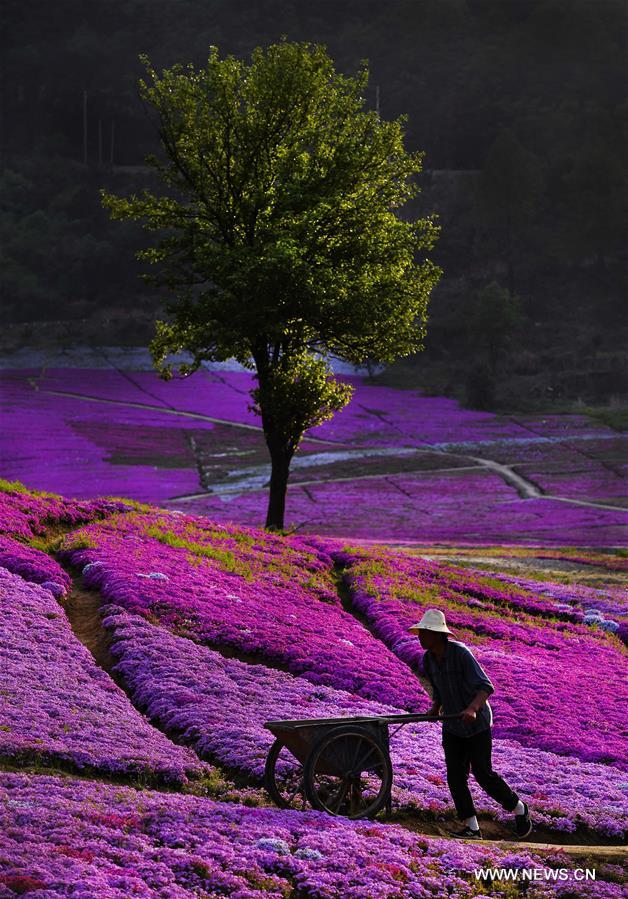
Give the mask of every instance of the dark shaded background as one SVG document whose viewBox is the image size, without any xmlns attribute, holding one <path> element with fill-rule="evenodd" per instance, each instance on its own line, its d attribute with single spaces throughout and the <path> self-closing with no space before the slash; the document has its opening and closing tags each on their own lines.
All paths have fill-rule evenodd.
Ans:
<svg viewBox="0 0 628 899">
<path fill-rule="evenodd" d="M 239 56 L 281 37 L 325 43 L 341 71 L 354 72 L 363 58 L 370 60 L 371 83 L 367 101 L 387 119 L 407 113 L 407 147 L 426 151 L 422 193 L 407 215 L 437 210 L 443 229 L 435 257 L 446 273 L 433 298 L 427 351 L 419 358 L 402 363 L 385 376 L 389 382 L 453 394 L 474 405 L 524 407 L 575 402 L 621 404 L 628 390 L 625 347 L 626 195 L 626 4 L 621 0 L 328 0 L 67 0 L 24 2 L 4 2 L 2 48 L 1 228 L 3 352 L 22 346 L 144 343 L 164 299 L 139 282 L 133 252 L 145 239 L 136 226 L 109 222 L 98 203 L 100 185 L 124 193 L 150 183 L 143 156 L 157 148 L 156 133 L 137 97 L 138 53 L 148 53 L 157 67 L 190 61 L 202 65 L 210 43 Z M 496 281 L 503 289 L 508 315 L 493 307 L 486 287 Z M 84 91 L 86 95 L 87 145 L 83 133 Z"/>
</svg>

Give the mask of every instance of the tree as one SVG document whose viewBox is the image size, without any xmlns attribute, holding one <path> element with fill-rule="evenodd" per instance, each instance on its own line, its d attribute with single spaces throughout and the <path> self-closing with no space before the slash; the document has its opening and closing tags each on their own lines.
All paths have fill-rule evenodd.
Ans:
<svg viewBox="0 0 628 899">
<path fill-rule="evenodd" d="M 193 360 L 178 369 L 188 375 L 206 360 L 236 359 L 256 373 L 253 407 L 260 416 L 272 463 L 267 528 L 282 529 L 290 463 L 305 431 L 331 417 L 349 401 L 352 389 L 334 379 L 328 360 L 331 353 L 357 365 L 367 359 L 386 362 L 421 349 L 430 292 L 441 272 L 429 259 L 415 257 L 433 246 L 438 230 L 433 217 L 403 222 L 396 211 L 418 191 L 413 176 L 421 171 L 422 153 L 408 153 L 403 146 L 403 118 L 389 123 L 365 108 L 366 64 L 352 78 L 338 74 L 323 46 L 285 42 L 254 50 L 250 64 L 232 57 L 221 58 L 213 46 L 204 69 L 177 65 L 158 74 L 144 56 L 147 78 L 139 83 L 142 98 L 155 113 L 165 159 L 150 158 L 168 192 L 158 196 L 148 191 L 125 198 L 102 192 L 113 219 L 138 219 L 148 231 L 163 232 L 157 242 L 138 256 L 160 267 L 152 282 L 170 289 L 175 297 L 167 308 L 171 320 L 158 322 L 151 349 L 155 365 L 165 378 L 173 375 L 169 355 L 188 350 Z"/>
</svg>

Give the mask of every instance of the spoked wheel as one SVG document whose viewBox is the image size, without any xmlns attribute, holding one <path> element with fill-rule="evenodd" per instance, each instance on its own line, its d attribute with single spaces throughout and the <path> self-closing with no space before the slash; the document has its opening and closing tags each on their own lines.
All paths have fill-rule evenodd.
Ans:
<svg viewBox="0 0 628 899">
<path fill-rule="evenodd" d="M 305 809 L 307 804 L 304 792 L 303 779 L 303 766 L 292 754 L 280 739 L 276 739 L 269 752 L 265 767 L 264 781 L 265 787 L 270 797 L 277 806 L 281 808 Z"/>
<path fill-rule="evenodd" d="M 315 744 L 304 766 L 305 793 L 313 808 L 334 815 L 342 815 L 353 819 L 374 817 L 386 804 L 392 784 L 392 765 L 386 748 L 366 729 L 350 725 L 337 727 Z"/>
</svg>

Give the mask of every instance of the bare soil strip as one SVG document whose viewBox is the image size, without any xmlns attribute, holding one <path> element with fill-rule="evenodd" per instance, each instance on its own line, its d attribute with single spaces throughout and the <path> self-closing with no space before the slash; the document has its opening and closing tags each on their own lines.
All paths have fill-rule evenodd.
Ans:
<svg viewBox="0 0 628 899">
<path fill-rule="evenodd" d="M 526 841 L 519 841 L 514 835 L 514 823 L 497 821 L 486 813 L 479 813 L 477 817 L 484 838 L 481 844 L 498 845 L 502 847 L 528 847 L 535 850 L 544 849 L 562 850 L 575 855 L 616 856 L 624 858 L 628 857 L 628 849 L 623 843 L 618 844 L 610 837 L 601 836 L 581 824 L 575 832 L 569 833 L 557 832 L 534 823 L 534 811 L 531 807 L 531 814 L 533 829 Z M 448 830 L 459 830 L 461 826 L 453 811 L 429 817 L 417 810 L 393 812 L 387 822 L 399 825 L 412 832 L 439 838 L 453 839 Z"/>
<path fill-rule="evenodd" d="M 62 603 L 74 634 L 89 651 L 98 665 L 102 668 L 116 681 L 116 676 L 112 671 L 115 661 L 110 652 L 110 646 L 111 642 L 105 629 L 102 625 L 100 610 L 101 600 L 100 594 L 92 590 L 88 590 L 83 587 L 81 578 L 74 577 L 72 590 L 66 599 Z"/>
</svg>

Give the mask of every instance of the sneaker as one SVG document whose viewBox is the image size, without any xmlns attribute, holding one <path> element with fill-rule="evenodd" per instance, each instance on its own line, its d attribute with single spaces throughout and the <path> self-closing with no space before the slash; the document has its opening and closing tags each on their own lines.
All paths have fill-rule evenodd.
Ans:
<svg viewBox="0 0 628 899">
<path fill-rule="evenodd" d="M 520 815 L 515 815 L 515 826 L 517 838 L 522 839 L 528 836 L 532 830 L 532 825 L 528 805 L 524 802 L 524 813 Z"/>
<path fill-rule="evenodd" d="M 460 831 L 448 831 L 449 836 L 459 839 L 465 839 L 482 840 L 483 838 L 480 829 L 474 830 L 469 827 L 470 826 L 466 826 Z"/>
</svg>

